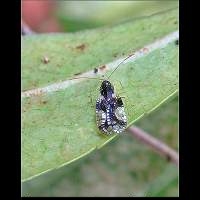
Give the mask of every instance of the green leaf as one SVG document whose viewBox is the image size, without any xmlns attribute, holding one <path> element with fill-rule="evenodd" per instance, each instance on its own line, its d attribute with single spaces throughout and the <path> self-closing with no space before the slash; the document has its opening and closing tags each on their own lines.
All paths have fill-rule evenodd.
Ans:
<svg viewBox="0 0 200 200">
<path fill-rule="evenodd" d="M 115 191 L 112 196 L 156 196 L 155 192 L 159 191 L 163 188 L 165 191 L 162 196 L 178 196 L 178 181 L 174 184 L 170 183 L 169 179 L 173 181 L 178 176 L 178 168 L 166 159 L 164 159 L 146 146 L 141 144 L 138 140 L 134 140 L 130 134 L 125 137 L 118 137 L 113 140 L 100 151 L 93 151 L 90 155 L 57 170 L 53 170 L 49 172 L 28 181 L 25 181 L 22 185 L 22 196 L 103 196 L 109 196 L 110 192 L 110 188 L 114 188 Z M 135 125 L 143 128 L 143 130 L 147 131 L 168 144 L 176 150 L 178 146 L 178 114 L 178 97 L 176 97 L 163 106 L 158 110 L 152 113 L 135 123 Z M 159 181 L 160 177 L 163 174 L 164 185 Z M 175 170 L 170 171 L 166 168 L 170 166 Z M 126 163 L 126 165 L 118 164 L 119 163 Z M 120 173 L 120 177 L 115 175 Z M 105 191 L 103 195 L 101 191 Z M 99 191 L 99 185 L 101 185 L 100 189 Z"/>
<path fill-rule="evenodd" d="M 100 81 L 96 80 L 81 80 L 83 81 L 66 88 L 50 93 L 40 94 L 29 97 L 22 98 L 22 180 L 26 180 L 52 169 L 60 167 L 69 163 L 87 154 L 93 150 L 101 147 L 114 138 L 116 135 L 108 137 L 98 133 L 95 120 L 95 101 L 99 94 Z M 45 86 L 53 83 L 65 80 L 76 73 L 85 72 L 99 66 L 115 60 L 123 54 L 127 55 L 177 30 L 177 10 L 170 11 L 132 21 L 112 27 L 68 34 L 53 34 L 26 36 L 22 38 L 22 91 Z M 125 104 L 129 125 L 156 108 L 178 91 L 178 46 L 172 41 L 161 48 L 158 48 L 134 61 L 123 65 L 115 72 L 111 78 L 111 82 L 114 84 L 117 94 L 124 97 Z M 42 60 L 45 55 L 50 61 L 46 63 Z M 83 48 L 79 48 L 81 44 Z"/>
</svg>

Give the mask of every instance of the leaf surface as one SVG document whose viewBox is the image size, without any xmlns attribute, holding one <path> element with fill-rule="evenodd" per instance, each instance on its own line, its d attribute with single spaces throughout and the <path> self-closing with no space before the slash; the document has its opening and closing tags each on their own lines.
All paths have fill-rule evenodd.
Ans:
<svg viewBox="0 0 200 200">
<path fill-rule="evenodd" d="M 50 93 L 41 94 L 30 97 L 22 98 L 22 180 L 26 180 L 52 169 L 60 167 L 69 163 L 87 154 L 93 150 L 101 147 L 117 135 L 107 136 L 98 133 L 95 120 L 95 101 L 99 94 L 100 81 L 96 80 L 85 80 L 82 81 L 65 89 Z M 112 27 L 68 34 L 55 34 L 26 36 L 22 38 L 22 91 L 45 86 L 53 83 L 65 80 L 76 73 L 85 72 L 99 66 L 115 60 L 123 54 L 127 55 L 177 30 L 177 9 L 132 21 Z M 150 112 L 167 100 L 170 97 L 176 94 L 178 90 L 178 47 L 173 40 L 163 47 L 156 49 L 132 62 L 124 64 L 112 75 L 111 80 L 115 87 L 116 93 L 124 97 L 125 107 L 127 114 L 129 125 Z M 45 64 L 44 57 L 48 57 L 48 61 Z"/>
</svg>

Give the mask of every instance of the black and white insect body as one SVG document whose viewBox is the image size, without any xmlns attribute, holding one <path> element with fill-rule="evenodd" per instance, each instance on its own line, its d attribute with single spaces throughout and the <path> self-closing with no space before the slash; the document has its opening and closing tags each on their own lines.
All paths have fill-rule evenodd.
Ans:
<svg viewBox="0 0 200 200">
<path fill-rule="evenodd" d="M 124 109 L 123 101 L 122 101 L 121 97 L 117 97 L 114 92 L 114 88 L 111 83 L 107 80 L 104 80 L 101 85 L 100 90 L 100 97 L 97 99 L 96 104 L 96 115 L 97 125 L 100 131 L 108 135 L 113 133 L 120 133 L 124 131 L 127 125 L 127 120 L 126 115 Z"/>
<path fill-rule="evenodd" d="M 133 54 L 127 57 L 120 62 L 111 73 L 107 79 L 103 79 L 102 83 L 100 87 L 100 95 L 98 99 L 96 101 L 96 120 L 98 128 L 103 134 L 109 135 L 113 133 L 118 133 L 118 134 L 122 132 L 126 129 L 127 123 L 127 119 L 122 98 L 115 95 L 114 87 L 113 86 L 109 80 L 110 77 L 123 62 L 133 55 Z M 82 78 L 95 79 L 99 79 L 97 78 L 81 77 L 77 77 L 77 79 Z M 101 70 L 105 69 L 106 67 L 104 64 L 103 66 L 98 68 Z M 99 71 L 96 67 L 94 70 L 95 75 Z"/>
<path fill-rule="evenodd" d="M 124 109 L 124 105 L 121 97 L 116 96 L 115 93 L 113 85 L 110 83 L 109 79 L 116 69 L 126 60 L 133 55 L 129 55 L 128 57 L 121 61 L 111 73 L 107 80 L 103 80 L 103 81 L 100 88 L 100 97 L 97 99 L 96 104 L 96 117 L 97 125 L 100 131 L 105 134 L 109 135 L 113 133 L 119 133 L 123 132 L 126 128 L 127 124 L 127 119 L 126 114 Z"/>
</svg>

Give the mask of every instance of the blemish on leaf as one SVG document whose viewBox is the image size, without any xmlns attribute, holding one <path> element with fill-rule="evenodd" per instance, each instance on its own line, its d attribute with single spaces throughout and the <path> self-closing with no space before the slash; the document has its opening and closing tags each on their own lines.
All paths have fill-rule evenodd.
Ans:
<svg viewBox="0 0 200 200">
<path fill-rule="evenodd" d="M 79 72 L 74 74 L 75 76 L 80 75 L 83 73 Z"/>
<path fill-rule="evenodd" d="M 94 73 L 96 74 L 98 72 L 98 68 L 94 68 Z"/>
<path fill-rule="evenodd" d="M 48 57 L 46 56 L 45 55 L 42 59 L 42 61 L 45 65 L 46 64 L 50 61 Z"/>
<path fill-rule="evenodd" d="M 145 48 L 142 49 L 143 52 L 146 53 L 150 50 L 149 49 L 145 47 Z"/>
<path fill-rule="evenodd" d="M 175 43 L 175 45 L 179 45 L 179 40 L 176 40 Z"/>
<path fill-rule="evenodd" d="M 40 102 L 43 104 L 46 104 L 47 102 L 48 101 L 44 100 Z"/>
<path fill-rule="evenodd" d="M 102 65 L 104 66 L 100 66 L 99 68 L 101 71 L 105 71 L 106 69 L 106 65 Z"/>
<path fill-rule="evenodd" d="M 117 57 L 117 53 L 116 52 L 113 56 L 113 57 Z"/>
<path fill-rule="evenodd" d="M 81 44 L 81 45 L 76 46 L 76 50 L 77 49 L 81 51 L 83 51 L 86 47 L 86 45 L 85 44 Z"/>
</svg>

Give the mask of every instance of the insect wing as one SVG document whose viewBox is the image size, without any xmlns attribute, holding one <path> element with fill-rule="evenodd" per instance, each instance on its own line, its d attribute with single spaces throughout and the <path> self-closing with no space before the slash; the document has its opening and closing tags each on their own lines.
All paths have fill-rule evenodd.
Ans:
<svg viewBox="0 0 200 200">
<path fill-rule="evenodd" d="M 113 126 L 113 131 L 117 133 L 121 133 L 122 132 L 126 129 L 127 123 L 127 119 L 126 114 L 124 109 L 124 105 L 122 100 L 120 96 L 119 98 L 117 98 L 115 110 L 114 112 L 115 120 L 114 120 L 115 122 Z"/>
<path fill-rule="evenodd" d="M 127 125 L 127 120 L 125 112 L 123 103 L 121 98 L 120 97 L 118 98 L 114 97 L 109 103 L 105 100 L 103 96 L 101 94 L 100 98 L 97 99 L 96 104 L 96 119 L 97 125 L 100 131 L 105 134 L 108 135 L 112 134 L 113 132 L 118 133 L 120 133 L 124 131 Z"/>
<path fill-rule="evenodd" d="M 97 99 L 96 104 L 96 119 L 97 125 L 100 131 L 101 131 L 106 134 L 110 134 L 109 133 L 107 129 L 107 120 L 106 111 L 103 104 L 103 100 L 102 95 L 101 97 Z"/>
</svg>

